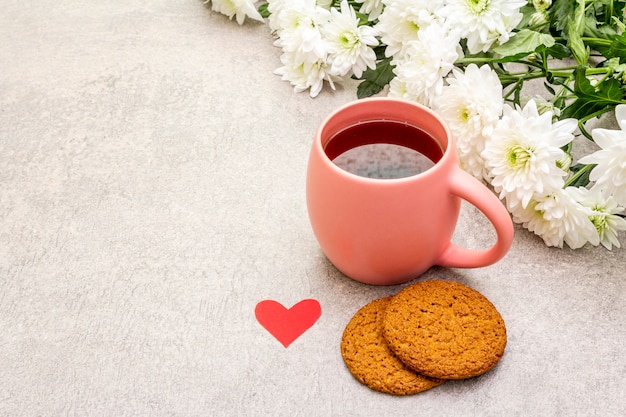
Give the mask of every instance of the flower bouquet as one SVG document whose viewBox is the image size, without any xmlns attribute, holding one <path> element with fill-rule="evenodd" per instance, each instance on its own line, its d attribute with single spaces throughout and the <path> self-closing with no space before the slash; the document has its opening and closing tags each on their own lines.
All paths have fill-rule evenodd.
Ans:
<svg viewBox="0 0 626 417">
<path fill-rule="evenodd" d="M 359 98 L 382 94 L 414 101 L 431 107 L 445 119 L 455 137 L 462 168 L 491 185 L 510 212 L 514 221 L 541 237 L 548 246 L 579 248 L 587 244 L 620 247 L 619 234 L 626 229 L 623 213 L 626 206 L 626 46 L 625 1 L 605 0 L 315 0 L 210 0 L 212 9 L 237 20 L 241 25 L 247 17 L 267 22 L 281 51 L 281 64 L 275 73 L 293 85 L 296 92 L 308 91 L 313 98 L 324 88 L 349 78 L 359 81 L 356 93 Z M 614 113 L 621 131 L 598 128 L 588 131 L 587 122 L 609 112 Z M 524 85 L 542 83 L 546 92 L 540 97 L 525 97 Z M 574 140 L 588 141 L 589 152 L 574 159 Z"/>
</svg>

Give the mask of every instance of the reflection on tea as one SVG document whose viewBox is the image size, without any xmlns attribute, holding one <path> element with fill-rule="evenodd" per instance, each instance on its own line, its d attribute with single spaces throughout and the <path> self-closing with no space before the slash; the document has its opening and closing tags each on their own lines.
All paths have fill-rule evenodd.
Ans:
<svg viewBox="0 0 626 417">
<path fill-rule="evenodd" d="M 438 142 L 428 133 L 412 125 L 402 122 L 383 120 L 374 120 L 359 123 L 348 127 L 338 132 L 330 138 L 326 145 L 325 150 L 330 159 L 339 167 L 353 174 L 369 178 L 388 179 L 400 178 L 419 174 L 433 167 L 443 154 L 442 150 Z"/>
</svg>

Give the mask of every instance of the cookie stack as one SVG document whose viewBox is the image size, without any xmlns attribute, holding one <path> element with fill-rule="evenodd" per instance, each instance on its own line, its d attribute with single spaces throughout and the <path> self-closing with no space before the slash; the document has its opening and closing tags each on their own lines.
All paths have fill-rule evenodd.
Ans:
<svg viewBox="0 0 626 417">
<path fill-rule="evenodd" d="M 352 318 L 344 330 L 341 343 L 341 353 L 350 372 L 361 382 L 374 390 L 397 395 L 415 394 L 437 386 L 449 379 L 465 379 L 480 375 L 493 368 L 503 355 L 506 344 L 506 329 L 502 317 L 490 301 L 478 292 L 459 283 L 437 280 L 416 282 L 395 295 L 373 301 L 360 309 Z"/>
</svg>

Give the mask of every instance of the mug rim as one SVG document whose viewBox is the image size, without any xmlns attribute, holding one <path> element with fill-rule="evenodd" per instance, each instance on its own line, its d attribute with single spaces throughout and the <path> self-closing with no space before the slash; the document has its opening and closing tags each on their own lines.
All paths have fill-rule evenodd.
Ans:
<svg viewBox="0 0 626 417">
<path fill-rule="evenodd" d="M 414 181 L 426 177 L 434 175 L 443 169 L 450 159 L 455 157 L 454 144 L 452 134 L 447 123 L 433 110 L 423 104 L 402 99 L 390 97 L 369 97 L 349 102 L 339 107 L 326 116 L 318 128 L 315 137 L 315 148 L 321 155 L 322 159 L 326 165 L 330 167 L 333 171 L 354 181 L 359 181 L 367 183 L 386 184 L 395 184 Z M 425 171 L 410 175 L 396 178 L 371 178 L 352 173 L 336 165 L 333 161 L 327 154 L 325 149 L 328 142 L 324 143 L 323 136 L 324 131 L 332 120 L 348 110 L 357 106 L 362 106 L 372 102 L 389 103 L 393 103 L 408 107 L 412 107 L 416 110 L 426 112 L 430 117 L 436 121 L 443 130 L 445 137 L 446 145 L 441 144 L 442 139 L 431 131 L 427 130 L 420 126 L 416 126 L 414 122 L 408 120 L 404 120 L 400 117 L 396 118 L 389 118 L 389 120 L 406 123 L 423 130 L 435 138 L 442 150 L 442 156 L 434 165 Z M 347 128 L 355 124 L 347 124 L 341 128 Z M 341 129 L 336 129 L 332 134 L 338 133 Z M 349 149 L 357 149 L 360 145 Z M 372 121 L 381 119 L 369 119 Z"/>
</svg>

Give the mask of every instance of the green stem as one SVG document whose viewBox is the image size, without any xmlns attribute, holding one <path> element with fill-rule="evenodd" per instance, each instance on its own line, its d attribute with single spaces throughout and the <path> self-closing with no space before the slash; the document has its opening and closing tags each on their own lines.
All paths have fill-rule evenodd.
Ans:
<svg viewBox="0 0 626 417">
<path fill-rule="evenodd" d="M 513 83 L 517 83 L 539 78 L 543 78 L 546 76 L 540 71 L 535 71 L 537 72 L 524 73 L 525 75 L 518 76 L 517 74 L 509 73 L 507 72 L 498 74 L 499 79 L 503 85 L 509 85 Z"/>
<path fill-rule="evenodd" d="M 489 63 L 491 62 L 495 59 L 491 57 L 462 57 L 464 58 L 460 58 L 455 61 L 455 65 L 460 64 L 482 63 Z"/>
<path fill-rule="evenodd" d="M 500 81 L 505 85 L 509 85 L 518 82 L 519 80 L 526 81 L 534 79 L 547 78 L 547 71 L 543 70 L 516 72 L 502 72 L 498 74 Z M 571 78 L 573 74 L 573 70 L 576 67 L 562 67 L 564 68 L 549 69 L 550 74 L 554 77 L 563 78 Z M 610 68 L 587 68 L 586 75 L 605 75 L 610 72 Z M 572 71 L 566 71 L 571 68 Z"/>
<path fill-rule="evenodd" d="M 581 37 L 582 41 L 596 45 L 600 44 L 603 45 L 609 45 L 614 41 L 607 39 L 599 38 L 585 37 Z"/>
<path fill-rule="evenodd" d="M 515 83 L 515 85 L 509 89 L 509 90 L 503 97 L 505 101 L 508 101 L 510 96 L 515 94 L 517 93 L 515 92 L 520 90 L 524 81 L 523 79 L 518 79 Z"/>
<path fill-rule="evenodd" d="M 585 174 L 596 166 L 596 164 L 588 164 L 583 167 L 579 170 L 571 177 L 565 182 L 564 188 L 565 188 L 575 183 Z"/>
<path fill-rule="evenodd" d="M 593 141 L 592 135 L 585 129 L 584 125 L 587 121 L 599 116 L 612 110 L 613 110 L 614 106 L 607 106 L 603 108 L 578 120 L 578 126 L 582 134 L 589 140 Z"/>
<path fill-rule="evenodd" d="M 603 38 L 589 37 L 581 37 L 582 42 L 586 42 L 598 44 L 610 45 L 612 42 L 612 40 Z M 567 39 L 563 37 L 559 36 L 555 36 L 553 37 L 556 42 L 560 42 L 562 43 L 567 41 Z"/>
</svg>

